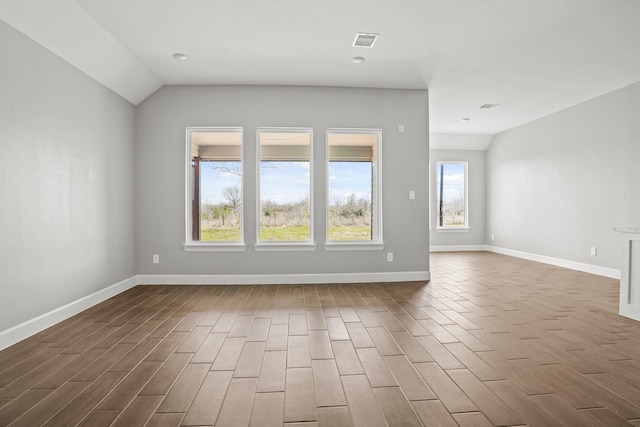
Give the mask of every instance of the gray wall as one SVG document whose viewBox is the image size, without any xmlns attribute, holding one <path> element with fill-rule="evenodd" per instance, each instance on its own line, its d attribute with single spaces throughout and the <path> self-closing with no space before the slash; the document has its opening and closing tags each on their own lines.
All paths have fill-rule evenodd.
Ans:
<svg viewBox="0 0 640 427">
<path fill-rule="evenodd" d="M 622 244 L 621 237 L 612 231 L 615 226 L 640 226 L 640 179 L 638 173 L 640 157 L 640 83 L 624 88 L 497 135 L 487 153 L 487 177 L 488 199 L 487 243 L 499 247 L 616 269 L 621 268 Z M 598 256 L 590 256 L 589 250 L 592 245 L 598 248 Z M 491 233 L 495 234 L 495 241 L 490 240 Z"/>
<path fill-rule="evenodd" d="M 333 88 L 249 86 L 165 86 L 137 107 L 136 140 L 136 271 L 141 274 L 297 274 L 427 271 L 428 265 L 428 93 L 424 91 Z M 246 251 L 241 253 L 188 253 L 183 250 L 185 222 L 185 131 L 186 126 L 244 126 L 244 209 Z M 256 240 L 256 165 L 255 129 L 262 126 L 308 127 L 314 128 L 314 202 L 316 250 L 311 252 L 255 252 L 252 245 Z M 385 251 L 325 251 L 322 245 L 325 239 L 326 162 L 325 129 L 342 127 L 382 129 L 383 207 Z M 394 251 L 395 261 L 388 264 L 385 253 Z M 151 264 L 153 253 L 160 254 L 160 264 Z M 408 190 L 416 190 L 416 201 L 408 200 Z M 399 135 L 396 130 L 399 124 L 405 125 L 405 133 Z"/>
<path fill-rule="evenodd" d="M 485 163 L 486 152 L 482 150 L 430 150 L 431 172 L 431 203 L 432 211 L 430 219 L 431 223 L 430 242 L 431 247 L 444 246 L 462 246 L 485 245 L 485 178 L 486 174 Z M 468 163 L 467 169 L 468 177 L 468 195 L 469 231 L 437 231 L 437 210 L 436 165 L 437 161 L 464 161 Z"/>
<path fill-rule="evenodd" d="M 133 161 L 134 107 L 124 100 L 12 28 L 0 21 L 0 128 L 0 332 L 134 275 Z"/>
</svg>

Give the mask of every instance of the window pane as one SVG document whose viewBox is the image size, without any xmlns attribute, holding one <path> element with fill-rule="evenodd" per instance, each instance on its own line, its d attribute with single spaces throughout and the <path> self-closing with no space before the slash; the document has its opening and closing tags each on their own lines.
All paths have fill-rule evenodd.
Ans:
<svg viewBox="0 0 640 427">
<path fill-rule="evenodd" d="M 201 221 L 200 241 L 242 241 L 241 230 L 242 207 L 241 200 L 241 162 L 201 161 L 201 195 L 200 199 Z"/>
<path fill-rule="evenodd" d="M 191 130 L 190 135 L 192 162 L 192 179 L 191 186 L 192 204 L 191 209 L 192 241 L 227 242 L 237 242 L 242 241 L 242 164 L 241 160 L 242 146 L 242 135 L 241 130 L 221 130 L 207 129 L 205 130 Z"/>
<path fill-rule="evenodd" d="M 438 163 L 437 168 L 438 210 L 438 227 L 466 227 L 465 172 L 466 167 L 465 163 Z"/>
<path fill-rule="evenodd" d="M 371 162 L 345 162 L 329 161 L 329 241 L 372 240 L 371 213 L 371 203 L 372 183 L 371 176 L 372 166 Z"/>
<path fill-rule="evenodd" d="M 264 130 L 259 130 L 258 135 L 260 147 L 260 206 L 259 241 L 311 241 L 311 164 L 310 160 L 311 146 L 311 130 L 294 131 Z"/>
<path fill-rule="evenodd" d="M 378 240 L 378 173 L 377 153 L 378 149 L 378 132 L 353 131 L 354 133 L 330 131 L 328 137 L 329 162 L 328 169 L 329 176 L 328 185 L 329 190 L 328 211 L 328 241 L 371 241 Z"/>
</svg>

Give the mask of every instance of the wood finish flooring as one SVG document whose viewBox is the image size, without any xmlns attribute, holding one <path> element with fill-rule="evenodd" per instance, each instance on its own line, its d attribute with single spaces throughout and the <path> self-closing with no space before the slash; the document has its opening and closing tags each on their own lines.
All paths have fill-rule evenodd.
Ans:
<svg viewBox="0 0 640 427">
<path fill-rule="evenodd" d="M 436 253 L 431 256 L 432 281 L 425 283 L 388 283 L 336 285 L 220 286 L 138 286 L 0 352 L 0 426 L 279 426 L 295 427 L 388 426 L 640 426 L 640 324 L 617 315 L 619 281 L 490 253 Z"/>
</svg>

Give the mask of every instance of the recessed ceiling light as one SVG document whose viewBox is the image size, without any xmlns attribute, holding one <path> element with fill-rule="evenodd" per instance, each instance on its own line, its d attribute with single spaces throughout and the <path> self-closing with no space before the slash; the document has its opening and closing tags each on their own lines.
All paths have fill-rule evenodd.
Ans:
<svg viewBox="0 0 640 427">
<path fill-rule="evenodd" d="M 357 56 L 352 58 L 352 62 L 358 64 L 363 63 L 366 59 L 364 57 L 360 56 Z"/>
<path fill-rule="evenodd" d="M 187 55 L 182 53 L 175 53 L 171 56 L 175 59 L 180 61 L 184 61 L 187 59 Z"/>
<path fill-rule="evenodd" d="M 357 33 L 353 43 L 353 47 L 364 47 L 371 48 L 374 44 L 379 36 L 379 34 L 373 33 Z"/>
<path fill-rule="evenodd" d="M 485 109 L 490 109 L 495 108 L 499 106 L 499 104 L 484 104 L 478 108 Z"/>
<path fill-rule="evenodd" d="M 466 122 L 468 122 L 472 119 L 468 118 L 462 118 L 461 121 Z"/>
</svg>

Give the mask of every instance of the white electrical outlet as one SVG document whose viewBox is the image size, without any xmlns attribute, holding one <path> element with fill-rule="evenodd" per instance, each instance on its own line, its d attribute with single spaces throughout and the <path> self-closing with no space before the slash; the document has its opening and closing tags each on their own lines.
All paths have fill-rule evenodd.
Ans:
<svg viewBox="0 0 640 427">
<path fill-rule="evenodd" d="M 154 264 L 158 264 L 160 262 L 159 258 L 159 254 L 153 254 L 152 260 Z"/>
<path fill-rule="evenodd" d="M 403 134 L 404 132 L 404 125 L 398 125 L 397 128 L 397 130 L 399 134 Z"/>
<path fill-rule="evenodd" d="M 495 240 L 495 235 L 493 234 L 491 234 L 491 239 L 492 241 Z"/>
<path fill-rule="evenodd" d="M 415 192 L 414 190 L 410 190 L 409 193 L 409 199 L 411 200 L 415 200 Z"/>
<path fill-rule="evenodd" d="M 597 254 L 597 248 L 595 247 L 591 247 L 590 250 L 590 255 L 592 256 L 596 256 Z"/>
<path fill-rule="evenodd" d="M 388 252 L 387 255 L 387 261 L 389 262 L 393 262 L 394 257 L 393 252 Z"/>
</svg>

